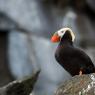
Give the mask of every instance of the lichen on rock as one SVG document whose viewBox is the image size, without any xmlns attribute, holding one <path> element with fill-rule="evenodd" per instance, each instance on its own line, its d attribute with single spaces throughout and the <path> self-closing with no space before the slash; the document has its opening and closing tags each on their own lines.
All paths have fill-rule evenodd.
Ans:
<svg viewBox="0 0 95 95">
<path fill-rule="evenodd" d="M 95 73 L 92 74 L 79 76 L 77 75 L 73 77 L 69 80 L 62 84 L 57 90 L 55 94 L 56 95 L 95 95 Z"/>
</svg>

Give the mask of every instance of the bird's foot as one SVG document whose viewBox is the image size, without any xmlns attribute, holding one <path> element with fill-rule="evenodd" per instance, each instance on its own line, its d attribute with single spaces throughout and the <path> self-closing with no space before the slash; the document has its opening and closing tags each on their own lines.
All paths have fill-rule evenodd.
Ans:
<svg viewBox="0 0 95 95">
<path fill-rule="evenodd" d="M 82 74 L 83 74 L 81 69 L 79 72 L 80 77 Z"/>
</svg>

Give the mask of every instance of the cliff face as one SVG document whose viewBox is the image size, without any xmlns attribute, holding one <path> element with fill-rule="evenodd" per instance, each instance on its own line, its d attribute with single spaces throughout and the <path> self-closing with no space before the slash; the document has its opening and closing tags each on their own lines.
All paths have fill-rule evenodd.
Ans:
<svg viewBox="0 0 95 95">
<path fill-rule="evenodd" d="M 93 74 L 88 75 L 76 76 L 72 77 L 71 79 L 63 83 L 57 90 L 55 94 L 56 95 L 95 95 L 95 73 Z"/>
</svg>

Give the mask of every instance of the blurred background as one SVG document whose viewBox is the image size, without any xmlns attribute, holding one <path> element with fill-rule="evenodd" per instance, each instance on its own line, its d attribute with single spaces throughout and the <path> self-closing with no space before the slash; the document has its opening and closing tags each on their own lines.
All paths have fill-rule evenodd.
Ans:
<svg viewBox="0 0 95 95">
<path fill-rule="evenodd" d="M 39 76 L 38 80 L 34 89 L 34 95 L 54 95 L 54 93 L 57 88 L 60 84 L 66 80 L 70 79 L 71 77 L 56 61 L 54 57 L 55 50 L 58 44 L 54 44 L 50 42 L 50 39 L 53 33 L 59 29 L 63 27 L 67 27 L 71 28 L 74 32 L 76 36 L 75 45 L 82 48 L 83 49 L 87 52 L 95 64 L 95 11 L 95 0 L 0 0 L 0 87 L 1 87 L 14 80 L 23 78 L 27 76 L 30 76 L 35 72 L 41 68 L 41 72 Z"/>
</svg>

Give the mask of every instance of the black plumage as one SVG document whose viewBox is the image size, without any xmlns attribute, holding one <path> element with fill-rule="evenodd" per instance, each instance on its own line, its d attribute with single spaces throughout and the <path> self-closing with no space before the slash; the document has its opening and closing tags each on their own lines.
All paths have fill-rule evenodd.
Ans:
<svg viewBox="0 0 95 95">
<path fill-rule="evenodd" d="M 82 50 L 78 48 L 76 48 L 73 44 L 72 37 L 69 31 L 66 31 L 64 35 L 63 35 L 57 48 L 55 53 L 55 57 L 58 63 L 68 72 L 73 76 L 76 75 L 78 75 L 81 70 L 83 74 L 87 74 L 94 73 L 95 71 L 95 67 L 89 56 Z"/>
</svg>

